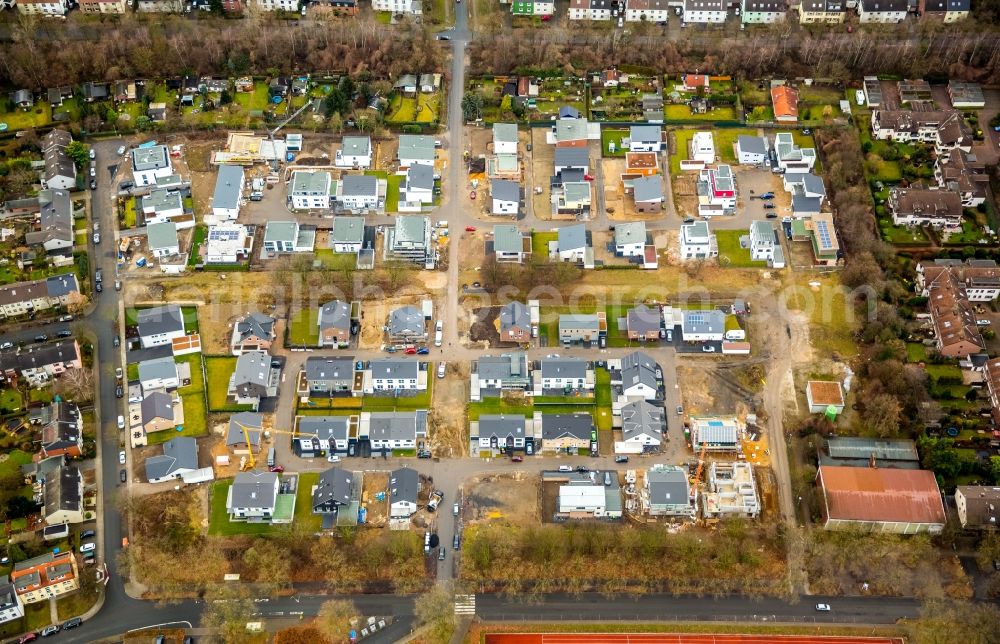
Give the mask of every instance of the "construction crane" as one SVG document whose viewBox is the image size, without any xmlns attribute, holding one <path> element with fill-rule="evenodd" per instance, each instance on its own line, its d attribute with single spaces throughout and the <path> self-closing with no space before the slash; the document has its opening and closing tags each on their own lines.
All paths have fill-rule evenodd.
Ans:
<svg viewBox="0 0 1000 644">
<path fill-rule="evenodd" d="M 698 462 L 695 474 L 692 481 L 692 485 L 697 485 L 704 465 L 708 446 L 707 442 L 703 442 L 699 456 Z"/>
<path fill-rule="evenodd" d="M 312 104 L 312 101 L 306 101 L 306 103 L 278 125 L 278 126 L 268 132 L 268 137 L 271 143 L 271 149 L 276 152 L 274 141 L 275 135 L 289 123 L 296 118 Z M 271 165 L 272 171 L 277 172 L 278 169 L 282 160 L 280 160 L 275 153 L 275 159 L 273 160 Z"/>
<path fill-rule="evenodd" d="M 256 460 L 250 437 L 250 431 L 258 432 L 263 435 L 264 431 L 262 428 L 252 428 L 231 418 L 231 422 L 235 424 L 242 430 L 248 450 L 248 455 L 244 463 L 241 464 L 240 471 L 246 471 L 255 469 L 256 465 Z M 314 433 L 302 432 L 295 432 L 277 429 L 271 429 L 266 432 L 297 437 L 307 437 L 316 438 L 318 435 Z"/>
</svg>

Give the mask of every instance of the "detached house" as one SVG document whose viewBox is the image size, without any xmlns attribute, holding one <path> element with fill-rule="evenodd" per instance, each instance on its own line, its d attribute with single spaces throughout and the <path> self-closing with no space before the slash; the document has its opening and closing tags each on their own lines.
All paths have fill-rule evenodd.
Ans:
<svg viewBox="0 0 1000 644">
<path fill-rule="evenodd" d="M 905 19 L 908 9 L 908 0 L 859 0 L 857 9 L 861 23 L 896 23 L 901 22 Z"/>
<path fill-rule="evenodd" d="M 164 144 L 150 147 L 141 147 L 133 149 L 131 153 L 133 175 L 136 186 L 146 186 L 157 185 L 157 179 L 163 179 L 174 174 L 168 150 Z"/>
<path fill-rule="evenodd" d="M 337 185 L 337 191 L 334 200 L 341 204 L 343 208 L 354 211 L 363 211 L 376 209 L 380 206 L 379 189 L 379 181 L 377 177 L 366 175 L 343 175 Z"/>
<path fill-rule="evenodd" d="M 171 304 L 140 310 L 137 315 L 137 326 L 141 344 L 144 349 L 171 344 L 173 339 L 183 337 L 185 332 L 181 307 L 175 304 Z"/>
<path fill-rule="evenodd" d="M 623 395 L 630 398 L 641 398 L 645 400 L 655 400 L 658 390 L 658 379 L 656 374 L 658 367 L 655 361 L 645 353 L 638 351 L 626 355 L 621 359 L 620 380 Z M 614 384 L 614 374 L 611 380 Z"/>
<path fill-rule="evenodd" d="M 316 487 L 312 490 L 312 513 L 317 514 L 336 516 L 341 507 L 350 506 L 356 494 L 353 474 L 336 466 L 320 473 Z"/>
<path fill-rule="evenodd" d="M 335 253 L 359 253 L 363 247 L 365 235 L 365 221 L 363 217 L 342 215 L 334 218 L 333 228 L 330 235 L 331 247 Z"/>
<path fill-rule="evenodd" d="M 293 173 L 288 193 L 288 198 L 294 210 L 303 210 L 326 209 L 330 207 L 332 179 L 329 173 L 324 171 L 305 171 L 301 170 Z M 375 178 L 371 176 L 372 182 L 375 182 Z"/>
<path fill-rule="evenodd" d="M 435 138 L 427 135 L 412 135 L 404 134 L 399 137 L 397 158 L 402 169 L 417 164 L 433 166 L 436 158 Z"/>
<path fill-rule="evenodd" d="M 141 389 L 145 394 L 155 390 L 172 390 L 177 388 L 180 383 L 177 366 L 172 355 L 143 361 L 138 364 L 138 378 Z"/>
<path fill-rule="evenodd" d="M 264 523 L 271 522 L 274 517 L 279 493 L 279 474 L 268 472 L 242 472 L 237 474 L 227 494 L 226 508 L 231 521 L 245 521 L 257 523 Z"/>
<path fill-rule="evenodd" d="M 349 346 L 351 333 L 351 307 L 349 303 L 340 300 L 336 300 L 322 305 L 319 310 L 318 319 L 318 334 L 320 347 L 330 346 L 336 348 L 343 348 Z"/>
<path fill-rule="evenodd" d="M 392 14 L 402 13 L 414 15 L 422 15 L 422 3 L 418 0 L 373 0 L 371 8 L 375 11 L 384 11 L 394 13 Z"/>
<path fill-rule="evenodd" d="M 336 152 L 334 165 L 338 167 L 362 169 L 371 167 L 372 153 L 370 136 L 344 136 L 341 149 Z"/>
<path fill-rule="evenodd" d="M 777 240 L 775 228 L 769 221 L 752 221 L 749 233 L 749 248 L 752 261 L 767 261 L 769 266 L 773 268 L 783 268 L 785 264 L 782 247 Z"/>
<path fill-rule="evenodd" d="M 271 357 L 263 351 L 249 351 L 241 354 L 238 358 L 228 386 L 227 395 L 233 397 L 237 405 L 251 405 L 256 412 L 262 398 L 276 397 L 280 380 L 280 368 L 271 366 Z"/>
<path fill-rule="evenodd" d="M 718 256 L 718 246 L 715 234 L 711 233 L 707 221 L 695 221 L 681 226 L 680 243 L 680 259 L 706 259 Z"/>
<path fill-rule="evenodd" d="M 792 133 L 788 132 L 780 132 L 775 135 L 774 149 L 777 166 L 783 171 L 800 173 L 809 172 L 814 168 L 817 158 L 814 148 L 801 148 L 794 141 Z"/>
<path fill-rule="evenodd" d="M 735 179 L 729 165 L 718 165 L 718 166 L 708 167 L 701 171 L 696 186 L 699 204 L 699 213 L 704 217 L 720 214 L 726 214 L 735 210 L 737 197 Z"/>
<path fill-rule="evenodd" d="M 568 261 L 583 262 L 589 246 L 587 239 L 588 231 L 583 223 L 559 228 L 557 238 L 557 252 L 558 258 L 562 261 Z"/>
<path fill-rule="evenodd" d="M 645 449 L 655 449 L 661 445 L 666 427 L 666 421 L 663 408 L 655 406 L 643 400 L 625 404 L 621 409 L 623 442 L 627 444 L 640 445 Z"/>
<path fill-rule="evenodd" d="M 434 249 L 432 245 L 432 230 L 430 218 L 425 216 L 401 215 L 396 218 L 396 225 L 387 229 L 384 240 L 386 257 L 408 261 L 432 268 L 434 264 Z"/>
<path fill-rule="evenodd" d="M 512 123 L 494 123 L 492 128 L 493 136 L 493 152 L 498 155 L 503 154 L 512 154 L 516 155 L 518 151 L 518 129 L 516 124 Z"/>
<path fill-rule="evenodd" d="M 498 224 L 493 227 L 493 251 L 498 262 L 509 262 L 522 263 L 531 252 L 531 239 L 530 235 L 523 233 L 514 225 L 502 225 Z"/>
<path fill-rule="evenodd" d="M 500 342 L 525 343 L 530 340 L 532 333 L 532 328 L 529 309 L 519 301 L 512 301 L 501 308 L 498 318 L 500 337 Z"/>
<path fill-rule="evenodd" d="M 394 342 L 409 343 L 414 343 L 426 341 L 427 337 L 426 321 L 423 312 L 416 307 L 407 305 L 394 310 L 390 314 L 386 329 L 389 340 Z"/>
<path fill-rule="evenodd" d="M 233 332 L 230 342 L 231 353 L 237 356 L 248 351 L 258 351 L 269 352 L 272 344 L 277 339 L 275 328 L 276 320 L 272 317 L 259 313 L 251 313 L 237 320 L 233 327 Z"/>
<path fill-rule="evenodd" d="M 300 252 L 312 252 L 315 244 L 316 232 L 315 226 L 300 224 L 296 221 L 285 221 L 271 220 L 266 223 L 263 239 L 263 248 L 265 252 L 270 254 Z"/>
<path fill-rule="evenodd" d="M 153 483 L 172 481 L 190 476 L 198 472 L 198 448 L 196 440 L 191 437 L 180 436 L 163 444 L 163 454 L 147 458 L 145 462 L 145 470 L 147 481 Z"/>
<path fill-rule="evenodd" d="M 358 388 L 356 384 L 357 371 L 353 357 L 309 357 L 306 361 L 300 380 L 298 391 L 299 396 L 330 396 L 334 394 L 355 393 Z"/>
<path fill-rule="evenodd" d="M 521 192 L 520 185 L 514 181 L 499 179 L 492 179 L 490 191 L 492 199 L 492 206 L 491 213 L 494 215 L 517 216 L 519 209 L 521 197 Z"/>
<path fill-rule="evenodd" d="M 47 254 L 68 255 L 71 251 L 74 241 L 74 229 L 72 204 L 69 192 L 65 190 L 57 190 L 47 189 L 39 192 L 38 198 L 39 208 L 38 229 L 29 231 L 25 235 L 25 243 L 30 246 L 36 247 L 40 246 Z"/>
<path fill-rule="evenodd" d="M 762 165 L 767 161 L 769 145 L 767 137 L 746 135 L 739 135 L 736 142 L 737 157 L 738 163 L 742 165 Z"/>
<path fill-rule="evenodd" d="M 646 232 L 645 221 L 621 223 L 616 225 L 614 237 L 615 250 L 615 254 L 624 257 L 637 257 L 643 255 L 646 242 Z M 660 180 L 657 176 L 657 184 Z"/>
<path fill-rule="evenodd" d="M 628 311 L 626 318 L 627 335 L 630 340 L 655 341 L 659 339 L 662 326 L 662 316 L 659 308 L 651 308 L 644 304 L 639 304 Z"/>
<path fill-rule="evenodd" d="M 242 199 L 242 192 L 245 176 L 243 167 L 238 165 L 228 165 L 224 164 L 219 166 L 212 202 L 212 213 L 219 221 L 236 220 L 238 217 Z"/>
<path fill-rule="evenodd" d="M 390 472 L 389 485 L 390 516 L 394 518 L 407 518 L 416 512 L 420 486 L 420 480 L 418 471 L 405 467 Z"/>
<path fill-rule="evenodd" d="M 787 85 L 778 85 L 771 88 L 771 96 L 775 120 L 779 122 L 797 122 L 798 118 L 798 100 L 799 98 L 797 90 Z"/>
<path fill-rule="evenodd" d="M 433 166 L 417 164 L 409 167 L 406 171 L 404 180 L 400 186 L 400 197 L 398 208 L 400 212 L 415 211 L 419 212 L 425 204 L 432 204 L 434 199 L 434 191 L 435 183 Z"/>
<path fill-rule="evenodd" d="M 625 182 L 626 191 L 629 191 L 629 185 L 636 211 L 640 213 L 657 213 L 662 210 L 664 201 L 663 180 L 661 175 L 654 175 L 638 177 Z M 627 228 L 628 224 L 619 224 L 617 230 L 623 226 Z"/>
<path fill-rule="evenodd" d="M 137 419 L 141 425 L 144 433 L 149 434 L 161 431 L 173 430 L 177 426 L 183 422 L 183 407 L 179 399 L 175 400 L 172 396 L 160 391 L 156 391 L 145 395 L 139 406 L 139 418 L 130 418 L 130 425 L 134 426 Z"/>
</svg>

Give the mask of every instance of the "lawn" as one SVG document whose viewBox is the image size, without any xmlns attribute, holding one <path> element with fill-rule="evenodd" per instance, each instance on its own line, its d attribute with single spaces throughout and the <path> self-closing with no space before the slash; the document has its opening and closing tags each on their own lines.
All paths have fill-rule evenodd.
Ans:
<svg viewBox="0 0 1000 644">
<path fill-rule="evenodd" d="M 45 101 L 40 101 L 28 110 L 16 109 L 10 112 L 0 111 L 0 123 L 6 123 L 8 127 L 8 131 L 13 131 L 29 129 L 41 127 L 47 125 L 51 122 L 51 106 Z"/>
<path fill-rule="evenodd" d="M 318 318 L 318 309 L 314 308 L 300 309 L 291 317 L 288 328 L 288 337 L 291 344 L 296 345 L 317 346 L 319 341 Z"/>
<path fill-rule="evenodd" d="M 919 227 L 913 227 L 897 226 L 892 223 L 891 218 L 879 219 L 879 225 L 883 238 L 887 241 L 893 244 L 925 244 L 929 241 L 923 229 Z"/>
<path fill-rule="evenodd" d="M 210 507 L 209 534 L 227 536 L 249 534 L 253 535 L 266 534 L 282 527 L 264 523 L 257 523 L 235 522 L 230 521 L 226 506 L 228 492 L 233 483 L 232 479 L 215 481 L 212 485 L 210 492 Z"/>
<path fill-rule="evenodd" d="M 548 258 L 548 254 L 549 242 L 558 240 L 558 232 L 531 232 L 532 244 L 532 253 L 534 257 Z"/>
<path fill-rule="evenodd" d="M 735 153 L 735 144 L 739 136 L 744 135 L 756 136 L 758 132 L 754 129 L 744 128 L 722 128 L 714 130 L 714 140 L 717 155 L 721 162 L 735 164 L 737 160 Z"/>
<path fill-rule="evenodd" d="M 433 363 L 429 363 L 428 369 L 427 390 L 419 394 L 408 396 L 364 396 L 360 407 L 365 411 L 404 411 L 422 409 L 430 409 L 432 400 L 434 383 L 433 374 Z"/>
<path fill-rule="evenodd" d="M 200 262 L 200 248 L 207 236 L 207 226 L 200 224 L 195 227 L 195 228 L 192 234 L 192 240 L 190 253 L 188 261 L 188 266 L 193 266 Z"/>
<path fill-rule="evenodd" d="M 767 268 L 767 261 L 754 261 L 750 259 L 750 250 L 740 247 L 740 237 L 749 234 L 749 230 L 716 230 L 719 252 L 719 262 L 721 266 L 748 268 Z"/>
<path fill-rule="evenodd" d="M 738 119 L 735 108 L 728 106 L 721 106 L 712 108 L 708 112 L 696 114 L 692 113 L 688 105 L 682 104 L 669 104 L 664 106 L 664 115 L 665 121 L 734 121 Z"/>
<path fill-rule="evenodd" d="M 621 129 L 617 129 L 603 128 L 601 132 L 602 146 L 602 155 L 606 157 L 624 157 L 627 150 L 623 148 L 621 140 L 629 137 L 629 130 Z M 610 145 L 613 142 L 615 146 L 615 150 L 611 152 Z"/>
<path fill-rule="evenodd" d="M 820 275 L 809 273 L 797 273 L 792 276 L 792 282 L 787 284 L 784 293 L 789 310 L 799 311 L 807 316 L 810 322 L 810 340 L 820 356 L 836 353 L 843 357 L 849 357 L 857 354 L 857 344 L 853 336 L 856 323 L 856 313 L 849 298 L 850 292 L 840 284 L 837 274 Z M 819 283 L 814 288 L 813 283 Z"/>
<path fill-rule="evenodd" d="M 981 227 L 974 221 L 964 217 L 962 221 L 961 231 L 957 232 L 948 233 L 946 239 L 942 236 L 944 243 L 955 244 L 979 244 L 980 240 L 984 239 L 984 234 Z"/>
<path fill-rule="evenodd" d="M 437 92 L 429 94 L 418 92 L 417 97 L 407 97 L 397 94 L 391 99 L 386 111 L 386 122 L 399 124 L 406 123 L 433 123 L 440 120 L 440 109 L 441 93 Z"/>
<path fill-rule="evenodd" d="M 0 391 L 0 414 L 13 413 L 21 410 L 23 406 L 23 397 L 17 389 L 12 389 L 8 388 Z"/>
<path fill-rule="evenodd" d="M 907 361 L 911 363 L 915 363 L 926 362 L 927 356 L 926 346 L 921 343 L 906 343 Z"/>
<path fill-rule="evenodd" d="M 255 81 L 253 92 L 236 92 L 234 96 L 234 102 L 250 112 L 252 110 L 261 111 L 267 110 L 270 104 L 267 83 L 263 81 Z"/>
<path fill-rule="evenodd" d="M 20 473 L 20 467 L 32 462 L 32 455 L 21 450 L 14 450 L 7 453 L 8 458 L 0 463 L 0 477 L 9 477 Z"/>
<path fill-rule="evenodd" d="M 78 592 L 72 593 L 57 599 L 57 612 L 59 620 L 66 620 L 73 617 L 81 615 L 93 606 L 97 598 L 96 591 L 90 593 L 82 592 Z"/>
<path fill-rule="evenodd" d="M 389 175 L 385 170 L 369 170 L 364 173 L 369 176 L 375 176 L 387 181 L 385 208 L 386 212 L 398 212 L 398 203 L 400 195 L 400 186 L 405 177 L 402 175 Z"/>
<path fill-rule="evenodd" d="M 949 378 L 962 381 L 962 372 L 959 366 L 947 364 L 927 364 L 924 368 L 929 377 L 935 382 L 942 378 Z"/>
<path fill-rule="evenodd" d="M 315 251 L 315 256 L 323 265 L 326 269 L 339 271 L 348 270 L 352 270 L 356 268 L 357 259 L 355 255 L 348 253 L 334 253 L 332 249 L 319 249 Z"/>
<path fill-rule="evenodd" d="M 252 410 L 252 405 L 238 405 L 229 401 L 227 393 L 230 378 L 236 366 L 237 356 L 205 356 L 205 363 L 208 385 L 207 390 L 209 411 L 216 412 L 229 412 L 248 411 Z"/>
<path fill-rule="evenodd" d="M 123 224 L 124 228 L 129 229 L 134 228 L 137 224 L 136 201 L 135 197 L 131 197 L 125 201 L 124 207 Z"/>
<path fill-rule="evenodd" d="M 689 146 L 692 138 L 697 130 L 691 129 L 678 129 L 671 132 L 674 139 L 674 145 L 675 153 L 670 155 L 670 171 L 672 176 L 676 176 L 681 174 L 680 163 L 683 160 L 688 158 Z"/>
<path fill-rule="evenodd" d="M 322 528 L 322 516 L 312 513 L 312 487 L 318 484 L 319 472 L 304 472 L 299 475 L 294 520 L 297 531 L 301 530 L 301 534 L 311 534 L 319 532 Z"/>
<path fill-rule="evenodd" d="M 178 389 L 183 404 L 184 420 L 181 431 L 160 431 L 148 435 L 148 443 L 153 444 L 158 444 L 179 436 L 188 436 L 195 437 L 204 435 L 207 430 L 207 412 L 201 359 L 203 354 L 197 353 L 175 358 L 178 363 L 186 363 L 190 364 L 191 383 Z"/>
<path fill-rule="evenodd" d="M 485 398 L 478 402 L 470 402 L 468 405 L 468 417 L 470 421 L 474 420 L 478 420 L 481 415 L 500 414 L 531 416 L 533 412 L 533 408 L 531 404 L 523 404 L 519 402 L 509 401 L 497 397 L 493 398 Z"/>
<path fill-rule="evenodd" d="M 377 22 L 381 24 L 387 25 L 391 24 L 392 13 L 388 11 L 377 11 L 375 13 Z"/>
</svg>

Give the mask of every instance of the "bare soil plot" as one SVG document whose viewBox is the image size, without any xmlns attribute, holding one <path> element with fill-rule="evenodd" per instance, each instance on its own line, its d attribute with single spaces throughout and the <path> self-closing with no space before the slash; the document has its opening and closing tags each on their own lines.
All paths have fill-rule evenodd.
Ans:
<svg viewBox="0 0 1000 644">
<path fill-rule="evenodd" d="M 389 483 L 389 472 L 383 471 L 365 471 L 363 479 L 361 501 L 361 506 L 366 508 L 366 525 L 370 527 L 381 527 L 387 524 L 389 515 L 390 500 Z M 381 492 L 382 500 L 377 498 Z"/>
<path fill-rule="evenodd" d="M 501 521 L 516 525 L 527 525 L 539 523 L 539 476 L 522 472 L 506 473 L 485 475 L 468 480 L 463 486 L 463 497 L 465 501 L 463 512 L 463 518 L 467 525 L 484 522 Z"/>
<path fill-rule="evenodd" d="M 697 180 L 697 173 L 691 172 L 685 172 L 678 176 L 673 178 L 672 183 L 675 205 L 678 216 L 684 218 L 696 216 L 698 204 L 696 188 Z"/>
<path fill-rule="evenodd" d="M 394 170 L 397 166 L 398 140 L 394 137 L 387 140 L 381 140 L 373 141 L 374 150 L 373 161 L 373 169 L 377 169 Z"/>
<path fill-rule="evenodd" d="M 500 311 L 500 307 L 486 307 L 476 309 L 472 313 L 471 318 L 473 321 L 469 331 L 469 336 L 472 341 L 477 342 L 485 342 L 492 346 L 498 346 L 500 342 L 500 337 L 495 323 Z"/>
<path fill-rule="evenodd" d="M 531 192 L 531 197 L 534 216 L 541 220 L 551 219 L 550 191 L 548 187 L 548 179 L 552 173 L 554 158 L 554 147 L 546 143 L 546 128 L 532 128 L 531 177 L 525 184 Z M 538 186 L 543 188 L 541 194 L 536 194 L 531 188 Z"/>
<path fill-rule="evenodd" d="M 468 456 L 468 436 L 465 410 L 468 397 L 467 386 L 469 371 L 468 362 L 447 362 L 445 379 L 437 379 L 436 368 L 433 376 L 435 380 L 433 394 L 434 399 L 430 416 L 431 434 L 429 440 L 430 446 L 435 456 L 454 458 Z"/>
</svg>

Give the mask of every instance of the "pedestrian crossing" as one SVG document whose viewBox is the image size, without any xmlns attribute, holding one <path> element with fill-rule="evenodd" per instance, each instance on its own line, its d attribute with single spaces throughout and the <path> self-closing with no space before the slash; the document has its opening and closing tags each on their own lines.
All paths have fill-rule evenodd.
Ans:
<svg viewBox="0 0 1000 644">
<path fill-rule="evenodd" d="M 474 594 L 470 594 L 468 595 L 456 595 L 455 600 L 455 615 L 475 615 L 476 611 L 476 603 Z"/>
</svg>

